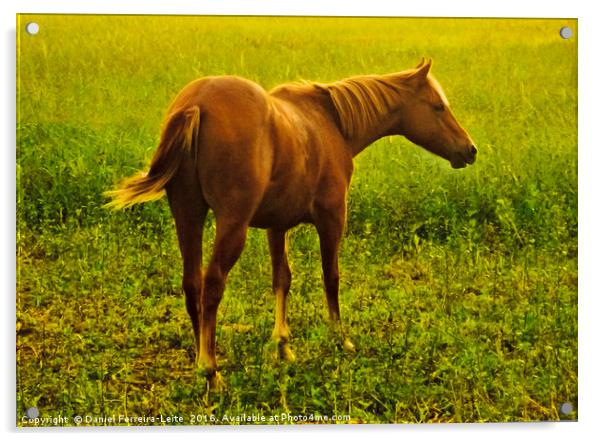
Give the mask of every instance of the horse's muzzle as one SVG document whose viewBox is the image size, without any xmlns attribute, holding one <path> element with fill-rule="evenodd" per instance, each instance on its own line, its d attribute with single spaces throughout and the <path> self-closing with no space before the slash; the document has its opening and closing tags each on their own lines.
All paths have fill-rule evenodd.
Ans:
<svg viewBox="0 0 602 441">
<path fill-rule="evenodd" d="M 477 155 L 478 151 L 476 147 L 477 146 L 471 145 L 469 149 L 469 153 L 467 158 L 465 158 L 467 163 L 469 164 L 473 164 L 476 160 Z"/>
<path fill-rule="evenodd" d="M 457 152 L 450 161 L 453 169 L 463 168 L 467 165 L 472 164 L 476 161 L 477 152 L 477 148 L 472 144 L 469 148 L 464 151 Z"/>
</svg>

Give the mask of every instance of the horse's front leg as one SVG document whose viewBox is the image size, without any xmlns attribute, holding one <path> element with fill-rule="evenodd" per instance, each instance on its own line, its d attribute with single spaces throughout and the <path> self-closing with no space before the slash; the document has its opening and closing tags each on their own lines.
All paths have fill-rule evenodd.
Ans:
<svg viewBox="0 0 602 441">
<path fill-rule="evenodd" d="M 291 273 L 287 258 L 286 232 L 282 231 L 277 231 L 270 229 L 267 232 L 273 271 L 273 291 L 276 298 L 275 317 L 275 324 L 272 336 L 278 344 L 278 349 L 280 358 L 287 361 L 294 361 L 294 355 L 289 345 L 289 338 L 290 334 L 286 319 L 286 304 L 291 282 Z"/>
<path fill-rule="evenodd" d="M 338 256 L 340 244 L 344 232 L 346 213 L 346 205 L 344 199 L 342 203 L 324 207 L 317 212 L 315 224 L 319 235 L 322 261 L 323 277 L 329 312 L 330 319 L 335 328 L 340 334 L 341 340 L 344 348 L 349 351 L 355 351 L 355 346 L 347 337 L 342 324 L 339 306 L 339 279 Z"/>
</svg>

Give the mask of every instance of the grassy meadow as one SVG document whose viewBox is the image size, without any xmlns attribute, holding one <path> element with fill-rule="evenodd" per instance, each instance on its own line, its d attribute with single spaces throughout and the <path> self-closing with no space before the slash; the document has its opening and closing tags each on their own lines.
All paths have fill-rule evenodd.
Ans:
<svg viewBox="0 0 602 441">
<path fill-rule="evenodd" d="M 68 421 L 41 424 L 73 424 L 73 417 L 182 415 L 184 424 L 224 424 L 240 415 L 291 416 L 348 416 L 343 423 L 491 422 L 577 419 L 577 41 L 560 39 L 558 30 L 577 21 L 561 20 L 395 19 L 81 16 L 21 16 L 18 23 L 17 230 L 16 344 L 17 358 L 17 426 L 28 426 L 25 410 L 37 406 L 41 417 L 68 417 Z M 164 111 L 176 93 L 188 82 L 200 76 L 232 74 L 248 77 L 268 89 L 284 82 L 304 79 L 327 82 L 358 74 L 395 72 L 415 66 L 423 56 L 434 58 L 433 72 L 444 88 L 457 117 L 480 148 L 476 164 L 461 171 L 402 138 L 383 138 L 358 156 L 349 199 L 348 225 L 340 257 L 342 315 L 358 351 L 350 355 L 337 345 L 328 324 L 317 236 L 312 226 L 302 225 L 291 231 L 289 256 L 293 277 L 288 316 L 296 362 L 279 363 L 271 336 L 274 320 L 270 262 L 265 231 L 251 230 L 243 255 L 231 273 L 218 316 L 218 362 L 228 389 L 220 394 L 207 392 L 204 378 L 194 370 L 193 336 L 181 289 L 181 264 L 174 227 L 166 199 L 119 212 L 106 211 L 102 193 L 147 164 L 158 142 Z M 205 229 L 204 258 L 208 259 L 216 227 L 211 216 Z M 23 32 L 26 22 L 39 22 L 41 32 L 33 37 Z M 102 420 L 82 424 L 113 424 Z"/>
</svg>

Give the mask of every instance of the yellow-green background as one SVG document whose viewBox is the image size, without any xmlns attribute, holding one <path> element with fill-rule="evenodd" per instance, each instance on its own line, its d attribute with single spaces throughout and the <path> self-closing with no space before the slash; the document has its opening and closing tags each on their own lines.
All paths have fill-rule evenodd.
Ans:
<svg viewBox="0 0 602 441">
<path fill-rule="evenodd" d="M 560 39 L 559 27 L 569 24 L 577 35 L 576 20 L 202 17 L 21 15 L 18 19 L 17 233 L 17 423 L 28 407 L 37 406 L 42 416 L 180 414 L 189 422 L 188 415 L 261 414 L 349 414 L 353 422 L 527 421 L 577 419 L 577 41 Z M 270 337 L 274 317 L 269 258 L 264 232 L 252 230 L 242 257 L 231 274 L 218 319 L 218 360 L 228 387 L 222 395 L 206 394 L 204 380 L 193 368 L 193 339 L 180 287 L 180 260 L 172 221 L 165 200 L 116 213 L 104 210 L 102 192 L 147 163 L 157 143 L 165 109 L 177 91 L 199 76 L 235 74 L 255 80 L 267 89 L 284 82 L 303 79 L 327 82 L 358 74 L 388 73 L 414 67 L 423 56 L 434 58 L 433 74 L 441 81 L 456 115 L 480 148 L 476 165 L 460 171 L 401 138 L 382 139 L 359 156 L 350 192 L 348 226 L 341 256 L 341 305 L 358 353 L 349 355 L 336 345 L 326 323 L 317 236 L 310 225 L 297 228 L 291 236 L 290 253 L 293 275 L 289 318 L 297 360 L 291 365 L 279 364 Z M 215 226 L 210 218 L 205 235 L 205 258 L 209 253 Z M 33 20 L 41 26 L 37 36 L 25 34 L 24 25 Z M 569 401 L 575 410 L 566 416 L 558 409 Z"/>
</svg>

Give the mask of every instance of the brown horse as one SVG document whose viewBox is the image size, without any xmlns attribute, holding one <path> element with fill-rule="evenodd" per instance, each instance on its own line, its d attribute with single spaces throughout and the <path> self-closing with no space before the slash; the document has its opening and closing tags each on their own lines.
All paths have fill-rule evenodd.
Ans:
<svg viewBox="0 0 602 441">
<path fill-rule="evenodd" d="M 114 200 L 107 205 L 119 208 L 160 198 L 165 188 L 176 226 L 183 263 L 183 287 L 196 341 L 197 363 L 204 371 L 213 389 L 219 386 L 215 348 L 216 316 L 228 274 L 242 252 L 249 226 L 267 229 L 273 269 L 273 289 L 276 299 L 274 338 L 278 343 L 280 358 L 293 359 L 286 319 L 286 302 L 292 278 L 287 258 L 287 231 L 300 223 L 313 223 L 319 235 L 324 283 L 330 318 L 339 330 L 344 347 L 351 351 L 355 347 L 345 336 L 341 322 L 338 298 L 339 285 L 338 252 L 346 221 L 346 199 L 353 168 L 353 157 L 379 138 L 390 135 L 403 135 L 411 141 L 448 160 L 455 169 L 475 162 L 477 151 L 470 137 L 453 116 L 440 85 L 430 74 L 431 62 L 423 60 L 416 68 L 393 74 L 351 77 L 331 84 L 296 83 L 279 86 L 268 93 L 255 83 L 238 77 L 208 77 L 193 81 L 179 93 L 170 107 L 149 172 L 125 180 L 118 189 L 108 193 Z M 216 236 L 210 263 L 202 274 L 202 232 L 208 209 L 213 209 L 216 220 Z"/>
</svg>

